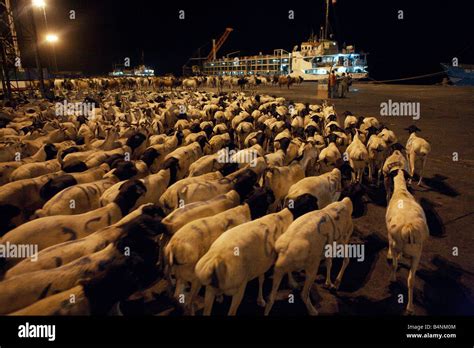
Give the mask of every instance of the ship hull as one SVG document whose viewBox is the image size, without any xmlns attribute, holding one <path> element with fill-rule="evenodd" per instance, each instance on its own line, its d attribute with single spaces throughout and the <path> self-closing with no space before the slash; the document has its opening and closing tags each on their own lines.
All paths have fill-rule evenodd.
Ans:
<svg viewBox="0 0 474 348">
<path fill-rule="evenodd" d="M 454 85 L 463 86 L 474 86 L 474 66 L 466 66 L 462 65 L 458 66 L 450 66 L 446 64 L 441 64 L 443 67 L 450 80 Z"/>
</svg>

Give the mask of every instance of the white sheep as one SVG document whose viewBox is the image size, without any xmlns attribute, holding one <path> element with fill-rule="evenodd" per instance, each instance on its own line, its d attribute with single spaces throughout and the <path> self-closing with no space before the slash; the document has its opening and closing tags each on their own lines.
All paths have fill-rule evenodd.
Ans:
<svg viewBox="0 0 474 348">
<path fill-rule="evenodd" d="M 382 138 L 387 144 L 389 146 L 390 146 L 398 141 L 398 139 L 394 132 L 385 127 L 377 134 L 377 136 Z"/>
<path fill-rule="evenodd" d="M 152 204 L 145 204 L 134 210 L 112 225 L 102 228 L 82 238 L 53 245 L 38 252 L 37 258 L 27 258 L 18 263 L 6 272 L 4 280 L 21 274 L 56 268 L 73 261 L 79 258 L 103 249 L 110 243 L 114 242 L 123 236 L 127 233 L 127 229 L 123 227 L 144 215 L 157 219 L 159 219 L 161 213 L 160 209 Z M 162 225 L 157 224 L 157 230 L 161 229 L 161 234 L 165 231 Z"/>
<path fill-rule="evenodd" d="M 207 201 L 200 201 L 188 204 L 178 208 L 173 211 L 162 220 L 162 223 L 166 228 L 169 235 L 173 234 L 186 224 L 194 220 L 205 217 L 211 216 L 236 206 L 240 203 L 240 195 L 235 191 L 233 190 L 227 193 L 217 196 Z"/>
<path fill-rule="evenodd" d="M 386 142 L 380 137 L 376 135 L 372 135 L 369 139 L 367 145 L 369 164 L 369 181 L 373 181 L 373 173 L 375 172 L 377 175 L 377 186 L 381 185 L 380 184 L 380 179 L 382 172 L 384 161 L 386 157 L 388 148 Z"/>
<path fill-rule="evenodd" d="M 356 133 L 352 141 L 349 145 L 346 150 L 351 168 L 354 170 L 352 174 L 352 182 L 362 182 L 363 175 L 365 167 L 366 167 L 368 162 L 369 156 L 367 149 L 360 139 L 359 136 L 358 130 L 356 130 Z"/>
<path fill-rule="evenodd" d="M 384 184 L 386 192 L 386 199 L 388 204 L 391 196 L 391 187 L 392 185 L 390 176 L 392 172 L 397 172 L 399 169 L 404 170 L 407 172 L 409 171 L 407 160 L 400 150 L 395 150 L 385 161 L 382 170 L 383 175 L 384 179 Z"/>
<path fill-rule="evenodd" d="M 291 186 L 301 180 L 305 177 L 305 173 L 303 167 L 298 163 L 292 163 L 291 165 L 282 167 L 272 167 L 268 168 L 265 174 L 264 181 L 264 186 L 272 190 L 275 197 L 275 201 L 270 208 L 270 212 L 274 212 L 282 206 L 284 199 L 288 193 Z"/>
<path fill-rule="evenodd" d="M 222 294 L 232 296 L 232 304 L 227 315 L 235 315 L 243 297 L 247 283 L 257 277 L 259 281 L 259 290 L 257 302 L 260 306 L 265 306 L 262 289 L 265 273 L 273 264 L 275 260 L 274 243 L 279 236 L 284 233 L 294 218 L 290 210 L 285 209 L 278 213 L 270 214 L 263 217 L 237 226 L 222 234 L 211 246 L 206 254 L 196 263 L 195 273 L 201 283 L 206 286 L 204 315 L 210 315 L 215 296 Z"/>
<path fill-rule="evenodd" d="M 426 163 L 427 157 L 431 150 L 431 146 L 428 141 L 416 135 L 416 131 L 421 131 L 417 126 L 411 126 L 407 128 L 410 134 L 409 138 L 407 141 L 406 148 L 409 162 L 410 174 L 412 178 L 415 173 L 415 166 L 417 161 L 419 160 L 422 162 L 419 177 L 418 185 L 420 185 L 422 181 L 424 169 Z"/>
<path fill-rule="evenodd" d="M 387 208 L 386 215 L 386 224 L 388 233 L 389 247 L 387 258 L 392 260 L 392 281 L 396 281 L 396 274 L 399 257 L 403 255 L 410 258 L 410 268 L 407 282 L 408 286 L 408 303 L 406 309 L 408 313 L 414 313 L 413 300 L 413 291 L 416 271 L 419 264 L 422 252 L 423 244 L 429 237 L 429 232 L 424 211 L 407 189 L 403 170 L 399 170 L 394 179 L 394 191 Z"/>
<path fill-rule="evenodd" d="M 268 315 L 272 307 L 281 281 L 284 274 L 294 271 L 304 270 L 306 274 L 305 283 L 301 295 L 310 315 L 317 315 L 318 312 L 311 303 L 309 292 L 316 278 L 320 262 L 323 256 L 326 245 L 341 244 L 347 244 L 353 232 L 352 212 L 353 208 L 351 200 L 346 197 L 340 202 L 334 202 L 323 209 L 307 213 L 298 218 L 291 224 L 286 232 L 279 237 L 275 243 L 275 249 L 278 255 L 275 263 L 272 290 L 264 314 Z M 342 279 L 345 270 L 349 262 L 349 257 L 345 255 L 342 266 L 334 284 L 333 285 L 330 278 L 332 262 L 332 258 L 326 258 L 326 286 L 333 287 L 337 289 Z"/>
<path fill-rule="evenodd" d="M 336 165 L 342 158 L 341 154 L 336 144 L 337 136 L 332 134 L 328 136 L 329 142 L 328 146 L 322 149 L 318 157 L 319 158 L 318 162 L 321 167 L 322 171 L 329 171 L 333 169 Z"/>
<path fill-rule="evenodd" d="M 216 171 L 216 172 L 207 173 L 199 176 L 189 177 L 180 180 L 168 187 L 164 193 L 160 196 L 159 203 L 160 205 L 166 213 L 169 213 L 175 209 L 179 206 L 178 192 L 187 185 L 193 183 L 201 182 L 205 182 L 209 180 L 215 180 L 223 178 L 223 176 L 220 172 Z"/>
<path fill-rule="evenodd" d="M 165 249 L 165 257 L 176 279 L 175 297 L 179 297 L 182 293 L 187 282 L 191 283 L 191 288 L 189 296 L 186 300 L 187 305 L 193 313 L 192 305 L 194 298 L 199 290 L 201 285 L 195 274 L 194 269 L 196 264 L 199 260 L 208 250 L 214 241 L 224 232 L 251 219 L 250 211 L 246 205 L 242 205 L 224 211 L 219 214 L 199 219 L 190 222 L 179 229 L 171 238 Z"/>
<path fill-rule="evenodd" d="M 285 199 L 285 206 L 291 206 L 297 203 L 298 200 L 307 195 L 314 197 L 317 201 L 317 205 L 320 210 L 329 204 L 338 200 L 341 193 L 341 173 L 339 169 L 335 168 L 331 172 L 316 176 L 304 178 L 291 186 Z"/>
</svg>

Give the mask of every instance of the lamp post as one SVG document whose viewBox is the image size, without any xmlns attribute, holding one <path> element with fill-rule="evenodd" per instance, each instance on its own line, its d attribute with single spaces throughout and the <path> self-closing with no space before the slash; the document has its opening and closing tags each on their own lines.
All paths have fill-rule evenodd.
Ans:
<svg viewBox="0 0 474 348">
<path fill-rule="evenodd" d="M 46 5 L 45 1 L 43 0 L 32 0 L 32 5 L 37 8 L 44 8 Z"/>
<path fill-rule="evenodd" d="M 57 35 L 52 34 L 48 34 L 46 36 L 46 42 L 50 44 L 51 45 L 52 57 L 52 71 L 53 69 L 56 73 L 57 71 L 57 63 L 55 49 L 54 45 L 58 40 L 58 39 Z M 42 11 L 44 20 L 45 30 L 48 33 L 49 33 L 48 20 L 47 21 L 46 8 L 46 4 L 44 0 L 32 0 L 32 4 L 34 8 L 41 9 Z M 50 62 L 51 64 L 51 60 L 47 60 Z"/>
<path fill-rule="evenodd" d="M 46 35 L 46 43 L 47 41 L 50 45 L 52 50 L 53 62 L 54 71 L 57 72 L 58 70 L 56 57 L 55 50 L 55 45 L 59 40 L 58 36 L 55 34 L 54 34 L 51 33 Z"/>
<path fill-rule="evenodd" d="M 34 19 L 33 8 L 29 8 L 29 15 L 32 28 L 33 40 L 33 49 L 37 68 L 38 72 L 38 77 L 40 86 L 39 86 L 42 97 L 46 96 L 45 95 L 45 88 L 43 72 L 41 61 L 39 54 L 38 45 L 38 39 L 35 20 Z M 44 7 L 45 5 L 44 0 L 33 0 L 32 3 L 33 7 Z"/>
</svg>

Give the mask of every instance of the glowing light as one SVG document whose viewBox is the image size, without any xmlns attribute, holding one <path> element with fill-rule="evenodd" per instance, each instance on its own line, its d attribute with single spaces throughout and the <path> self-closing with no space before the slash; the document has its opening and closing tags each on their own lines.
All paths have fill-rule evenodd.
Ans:
<svg viewBox="0 0 474 348">
<path fill-rule="evenodd" d="M 53 34 L 49 34 L 47 35 L 46 36 L 46 41 L 50 43 L 54 43 L 58 41 L 59 40 L 57 35 Z"/>
<path fill-rule="evenodd" d="M 46 4 L 44 0 L 32 0 L 32 4 L 33 6 L 38 8 L 42 8 L 46 6 Z"/>
</svg>

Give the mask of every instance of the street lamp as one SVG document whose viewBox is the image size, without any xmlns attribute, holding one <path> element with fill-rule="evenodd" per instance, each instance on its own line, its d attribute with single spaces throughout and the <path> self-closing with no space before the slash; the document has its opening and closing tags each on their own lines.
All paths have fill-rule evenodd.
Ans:
<svg viewBox="0 0 474 348">
<path fill-rule="evenodd" d="M 29 19 L 30 19 L 33 36 L 33 49 L 35 57 L 36 64 L 39 82 L 40 84 L 40 92 L 42 97 L 44 97 L 46 93 L 44 82 L 43 70 L 39 53 L 38 44 L 38 40 L 36 24 L 33 11 L 33 7 L 38 8 L 42 8 L 44 12 L 44 10 L 46 5 L 44 0 L 32 0 L 32 7 L 28 8 Z"/>
<path fill-rule="evenodd" d="M 46 4 L 44 0 L 32 0 L 32 5 L 35 7 L 39 8 L 43 8 L 47 5 Z"/>
<path fill-rule="evenodd" d="M 59 40 L 57 35 L 53 34 L 47 34 L 46 37 L 46 41 L 50 43 L 55 43 L 59 41 L 57 40 Z"/>
<path fill-rule="evenodd" d="M 32 0 L 32 6 L 38 10 L 42 10 L 44 19 L 44 27 L 46 32 L 48 32 L 49 31 L 47 18 L 46 13 L 46 4 L 45 0 Z M 53 64 L 52 68 L 56 71 L 58 70 L 57 68 L 56 55 L 54 47 L 54 45 L 52 45 L 58 41 L 58 39 L 57 35 L 52 34 L 48 34 L 47 36 L 46 34 L 46 42 L 50 43 L 51 45 Z M 50 60 L 50 56 L 47 61 L 51 62 Z"/>
<path fill-rule="evenodd" d="M 53 66 L 54 72 L 57 72 L 58 70 L 56 58 L 55 45 L 59 40 L 58 36 L 55 34 L 54 34 L 51 33 L 46 35 L 46 42 L 50 44 L 51 46 L 53 61 Z"/>
</svg>

